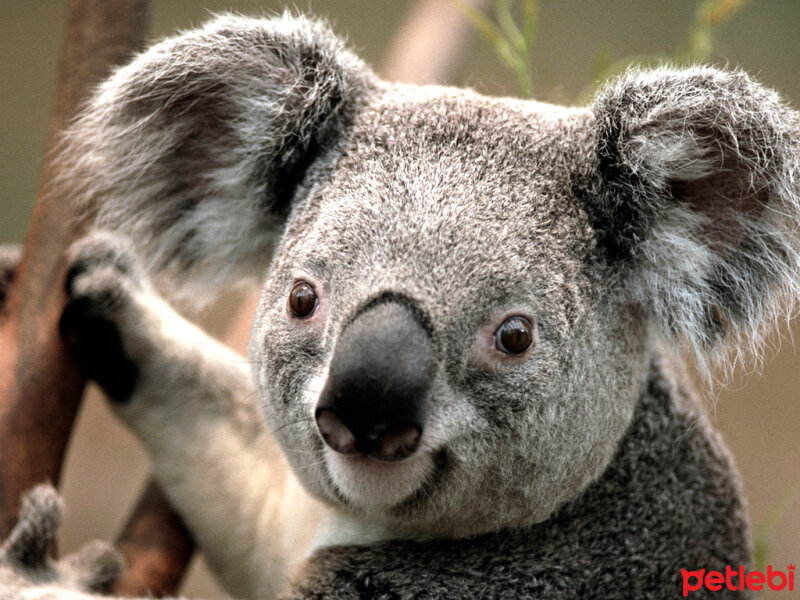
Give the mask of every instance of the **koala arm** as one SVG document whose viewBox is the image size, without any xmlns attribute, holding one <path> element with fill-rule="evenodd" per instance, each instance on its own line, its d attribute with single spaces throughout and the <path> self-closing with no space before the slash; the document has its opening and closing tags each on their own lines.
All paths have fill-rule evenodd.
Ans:
<svg viewBox="0 0 800 600">
<path fill-rule="evenodd" d="M 62 332 L 89 375 L 105 389 L 118 416 L 135 432 L 152 457 L 154 474 L 200 544 L 209 563 L 229 592 L 241 597 L 255 596 L 256 592 L 277 594 L 306 551 L 323 510 L 297 483 L 255 406 L 256 395 L 248 362 L 181 317 L 155 293 L 122 237 L 97 233 L 81 241 L 72 250 L 67 286 L 70 299 L 61 321 Z"/>
</svg>

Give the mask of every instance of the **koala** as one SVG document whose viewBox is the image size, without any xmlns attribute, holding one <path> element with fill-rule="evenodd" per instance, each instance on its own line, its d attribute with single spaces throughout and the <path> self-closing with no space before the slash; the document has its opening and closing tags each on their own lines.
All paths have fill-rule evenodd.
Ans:
<svg viewBox="0 0 800 600">
<path fill-rule="evenodd" d="M 0 548 L 0 587 L 4 600 L 22 600 L 28 598 L 49 598 L 55 594 L 60 598 L 81 597 L 84 592 L 108 593 L 111 585 L 121 574 L 123 567 L 120 556 L 113 547 L 103 542 L 94 542 L 85 546 L 81 551 L 56 562 L 50 558 L 49 552 L 62 518 L 63 505 L 55 492 L 49 485 L 41 485 L 31 490 L 23 500 L 18 523 L 9 537 Z M 27 585 L 30 578 L 39 585 L 38 594 L 32 594 Z"/>
<path fill-rule="evenodd" d="M 749 565 L 751 549 L 736 470 L 686 376 L 682 357 L 692 356 L 705 374 L 759 355 L 766 330 L 793 306 L 799 284 L 800 118 L 779 97 L 744 74 L 703 67 L 628 72 L 606 85 L 589 108 L 569 108 L 436 86 L 419 87 L 382 81 L 323 24 L 305 17 L 251 18 L 224 15 L 204 26 L 158 43 L 109 76 L 65 135 L 61 169 L 78 187 L 94 232 L 71 249 L 62 333 L 88 375 L 106 390 L 117 413 L 149 449 L 155 475 L 231 595 L 255 598 L 680 598 L 681 570 Z M 170 303 L 201 302 L 232 286 L 257 280 L 262 287 L 246 361 L 183 318 Z M 0 588 L 20 598 L 87 599 L 91 592 L 62 591 L 55 573 L 44 591 L 37 569 L 19 569 Z M 24 536 L 35 549 L 47 544 L 46 534 Z M 32 528 L 27 514 L 9 545 Z M 713 597 L 748 597 L 749 592 L 725 590 Z M 54 522 L 52 512 L 39 510 L 39 520 Z"/>
</svg>

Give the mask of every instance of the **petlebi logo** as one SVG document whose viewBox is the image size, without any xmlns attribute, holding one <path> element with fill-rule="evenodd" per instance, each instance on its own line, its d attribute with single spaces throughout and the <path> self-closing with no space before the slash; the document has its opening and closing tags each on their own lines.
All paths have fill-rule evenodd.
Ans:
<svg viewBox="0 0 800 600">
<path fill-rule="evenodd" d="M 795 564 L 789 564 L 784 571 L 774 569 L 770 564 L 765 572 L 754 570 L 746 572 L 744 566 L 739 565 L 738 569 L 726 565 L 725 572 L 702 569 L 693 571 L 681 569 L 683 584 L 683 596 L 687 597 L 690 593 L 704 589 L 711 591 L 720 591 L 724 589 L 734 591 L 761 591 L 762 589 L 795 591 Z"/>
</svg>

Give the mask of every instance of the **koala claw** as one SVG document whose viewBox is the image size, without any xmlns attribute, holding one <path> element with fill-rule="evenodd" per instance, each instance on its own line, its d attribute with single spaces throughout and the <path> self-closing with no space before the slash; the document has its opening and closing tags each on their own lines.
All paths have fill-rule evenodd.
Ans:
<svg viewBox="0 0 800 600">
<path fill-rule="evenodd" d="M 69 265 L 65 282 L 67 296 L 78 294 L 108 296 L 114 296 L 116 291 L 126 287 L 126 283 L 138 286 L 143 280 L 132 251 L 127 246 L 127 241 L 120 235 L 101 231 L 93 233 L 79 240 L 69 249 L 68 256 Z"/>
<path fill-rule="evenodd" d="M 70 249 L 69 264 L 65 284 L 68 300 L 59 323 L 61 335 L 88 377 L 97 381 L 112 400 L 121 402 L 127 400 L 133 392 L 138 376 L 138 369 L 126 352 L 120 327 L 120 322 L 127 309 L 133 306 L 133 296 L 142 285 L 143 279 L 132 255 L 119 237 L 104 233 L 96 233 L 78 242 Z"/>
<path fill-rule="evenodd" d="M 19 516 L 19 520 L 0 550 L 0 564 L 9 564 L 30 569 L 43 568 L 49 563 L 48 553 L 61 522 L 63 505 L 55 490 L 50 485 L 41 485 L 32 489 L 23 499 Z"/>
<path fill-rule="evenodd" d="M 20 592 L 33 586 L 46 585 L 49 590 L 58 589 L 95 593 L 108 592 L 112 583 L 119 577 L 123 569 L 123 561 L 118 552 L 109 544 L 98 541 L 88 544 L 81 550 L 57 562 L 51 560 L 49 553 L 61 522 L 63 503 L 53 486 L 44 484 L 34 488 L 23 499 L 18 523 L 0 549 L 0 597 L 23 598 Z"/>
<path fill-rule="evenodd" d="M 79 551 L 68 556 L 62 561 L 65 572 L 71 573 L 76 583 L 80 588 L 90 592 L 107 593 L 111 591 L 111 586 L 121 575 L 124 569 L 122 557 L 114 547 L 103 541 L 95 540 L 82 547 Z"/>
</svg>

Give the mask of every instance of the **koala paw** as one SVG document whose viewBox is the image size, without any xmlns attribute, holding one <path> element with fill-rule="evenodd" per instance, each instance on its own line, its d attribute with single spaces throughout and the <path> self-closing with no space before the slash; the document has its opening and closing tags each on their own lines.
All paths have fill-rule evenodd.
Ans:
<svg viewBox="0 0 800 600">
<path fill-rule="evenodd" d="M 61 522 L 63 503 L 51 485 L 40 485 L 29 492 L 23 500 L 18 523 L 0 549 L 0 598 L 28 598 L 27 590 L 35 590 L 38 585 L 45 586 L 52 592 L 57 590 L 96 593 L 108 592 L 112 584 L 122 572 L 123 564 L 121 557 L 114 548 L 104 542 L 93 542 L 77 553 L 55 563 L 50 557 L 50 550 Z"/>
<path fill-rule="evenodd" d="M 126 351 L 123 335 L 126 323 L 132 321 L 130 313 L 135 311 L 135 297 L 144 284 L 144 278 L 131 252 L 126 247 L 125 241 L 118 236 L 100 232 L 91 235 L 77 242 L 69 251 L 69 264 L 65 284 L 68 301 L 60 319 L 59 327 L 64 340 L 88 377 L 96 381 L 112 400 L 122 402 L 130 398 L 138 380 L 138 368 Z"/>
<path fill-rule="evenodd" d="M 8 291 L 16 275 L 21 258 L 22 252 L 22 246 L 13 244 L 4 244 L 0 246 L 0 310 L 4 306 Z"/>
</svg>

